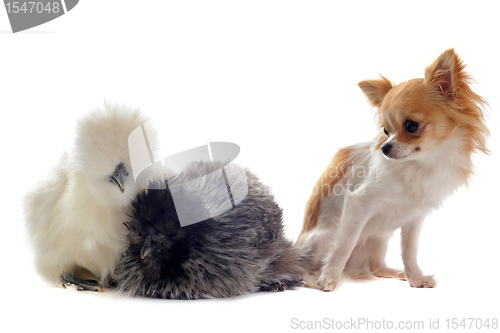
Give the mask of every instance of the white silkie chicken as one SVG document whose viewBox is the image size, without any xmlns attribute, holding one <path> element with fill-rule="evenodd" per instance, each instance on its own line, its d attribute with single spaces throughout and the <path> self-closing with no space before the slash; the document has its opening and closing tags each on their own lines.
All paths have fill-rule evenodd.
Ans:
<svg viewBox="0 0 500 333">
<path fill-rule="evenodd" d="M 103 108 L 88 113 L 78 122 L 73 150 L 64 154 L 56 167 L 47 179 L 41 182 L 27 195 L 25 205 L 26 225 L 35 246 L 37 268 L 42 276 L 52 283 L 65 286 L 74 285 L 80 290 L 102 291 L 102 286 L 108 286 L 116 265 L 127 247 L 125 221 L 129 212 L 129 205 L 140 189 L 147 187 L 148 177 L 144 175 L 138 178 L 133 177 L 128 145 L 129 134 L 135 129 L 140 128 L 147 119 L 139 110 L 117 105 L 105 104 Z M 158 149 L 156 135 L 149 130 L 149 153 Z"/>
</svg>

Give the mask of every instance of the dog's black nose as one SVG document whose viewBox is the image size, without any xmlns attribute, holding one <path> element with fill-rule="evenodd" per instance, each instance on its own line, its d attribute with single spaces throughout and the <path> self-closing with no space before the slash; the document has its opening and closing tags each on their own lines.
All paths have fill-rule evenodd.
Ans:
<svg viewBox="0 0 500 333">
<path fill-rule="evenodd" d="M 388 156 L 388 155 L 390 152 L 392 148 L 392 144 L 390 143 L 384 143 L 381 147 L 381 149 L 384 155 Z"/>
</svg>

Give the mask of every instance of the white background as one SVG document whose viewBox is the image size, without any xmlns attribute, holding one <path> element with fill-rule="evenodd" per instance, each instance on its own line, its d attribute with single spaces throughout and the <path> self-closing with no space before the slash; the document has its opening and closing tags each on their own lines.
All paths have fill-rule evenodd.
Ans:
<svg viewBox="0 0 500 333">
<path fill-rule="evenodd" d="M 221 331 L 280 332 L 293 331 L 293 321 L 319 321 L 328 318 L 341 321 L 363 317 L 373 321 L 423 321 L 428 329 L 430 319 L 440 319 L 440 330 L 446 329 L 445 318 L 499 318 L 499 228 L 498 204 L 500 76 L 498 4 L 492 2 L 420 1 L 411 6 L 403 2 L 270 1 L 82 1 L 63 17 L 25 32 L 12 34 L 4 8 L 0 8 L 0 118 L 2 234 L 1 240 L 1 331 L 92 331 L 141 332 Z M 274 294 L 258 294 L 232 299 L 205 301 L 181 301 L 126 298 L 110 290 L 103 293 L 79 293 L 47 286 L 33 269 L 32 254 L 23 226 L 22 198 L 35 182 L 46 176 L 64 149 L 71 147 L 75 122 L 82 114 L 107 100 L 137 106 L 154 119 L 168 148 L 200 145 L 208 141 L 229 141 L 239 144 L 242 150 L 237 162 L 252 169 L 273 191 L 284 211 L 287 236 L 294 240 L 300 231 L 304 206 L 317 179 L 339 148 L 372 139 L 376 134 L 373 112 L 356 84 L 381 74 L 397 82 L 423 76 L 424 67 L 449 47 L 454 47 L 478 83 L 473 89 L 488 100 L 491 107 L 486 121 L 492 133 L 489 145 L 493 155 L 476 157 L 476 173 L 468 189 L 462 188 L 427 219 L 421 241 L 420 264 L 426 274 L 435 274 L 440 286 L 431 290 L 409 288 L 408 282 L 392 281 L 346 282 L 333 294 L 307 289 Z M 401 268 L 397 232 L 388 253 L 388 264 Z"/>
</svg>

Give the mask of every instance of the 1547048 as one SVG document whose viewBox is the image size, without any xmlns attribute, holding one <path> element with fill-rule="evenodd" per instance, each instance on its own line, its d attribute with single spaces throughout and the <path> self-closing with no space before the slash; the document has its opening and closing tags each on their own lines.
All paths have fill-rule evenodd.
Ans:
<svg viewBox="0 0 500 333">
<path fill-rule="evenodd" d="M 455 330 L 460 329 L 466 330 L 477 329 L 477 330 L 484 329 L 488 330 L 490 329 L 495 330 L 499 328 L 499 322 L 498 318 L 488 318 L 484 319 L 480 318 L 474 318 L 448 318 L 445 320 L 447 329 L 451 329 Z"/>
<path fill-rule="evenodd" d="M 62 10 L 59 2 L 58 1 L 43 3 L 45 2 L 27 1 L 6 1 L 5 6 L 9 14 L 12 13 L 16 14 L 19 13 L 40 13 L 38 14 L 47 13 L 53 13 L 57 14 Z"/>
</svg>

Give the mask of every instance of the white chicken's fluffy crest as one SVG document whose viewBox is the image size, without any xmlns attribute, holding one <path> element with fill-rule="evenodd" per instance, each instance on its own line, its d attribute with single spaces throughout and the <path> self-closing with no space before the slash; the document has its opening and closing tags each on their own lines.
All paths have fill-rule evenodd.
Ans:
<svg viewBox="0 0 500 333">
<path fill-rule="evenodd" d="M 132 171 L 128 146 L 128 137 L 132 131 L 148 120 L 139 110 L 119 105 L 105 104 L 104 109 L 97 109 L 87 113 L 77 125 L 74 152 L 72 160 L 72 167 L 80 173 L 88 183 L 92 185 L 90 189 L 94 195 L 105 203 L 117 204 L 116 199 L 126 206 L 137 192 L 137 185 L 142 188 L 148 185 L 144 183 L 135 184 L 133 177 L 128 177 L 124 194 L 120 193 L 108 180 L 118 164 L 123 163 L 128 173 Z M 152 133 L 153 137 L 149 137 L 152 150 L 158 149 L 156 133 Z"/>
</svg>

